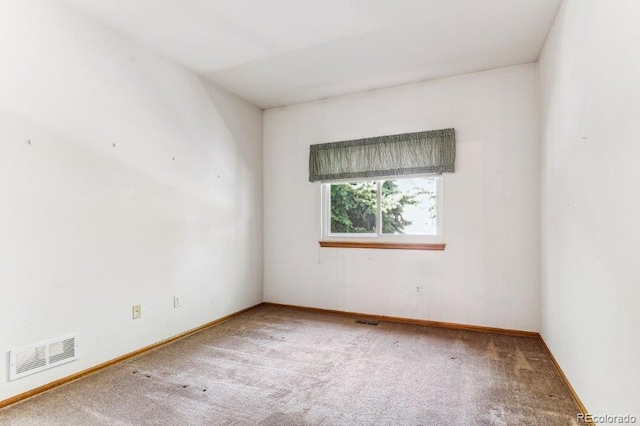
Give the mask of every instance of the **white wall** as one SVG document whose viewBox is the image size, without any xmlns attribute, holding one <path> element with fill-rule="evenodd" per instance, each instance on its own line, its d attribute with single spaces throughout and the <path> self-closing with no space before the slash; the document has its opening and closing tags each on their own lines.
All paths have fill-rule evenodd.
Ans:
<svg viewBox="0 0 640 426">
<path fill-rule="evenodd" d="M 540 82 L 542 239 L 541 248 L 541 334 L 587 408 L 593 414 L 634 414 L 640 418 L 640 246 L 640 193 L 638 186 L 640 179 L 640 69 L 640 3 L 635 0 L 565 0 L 539 61 Z"/>
<path fill-rule="evenodd" d="M 539 318 L 539 161 L 536 65 L 530 64 L 268 111 L 264 115 L 264 301 L 357 312 L 537 331 Z M 444 174 L 444 252 L 319 248 L 320 218 L 320 183 L 308 183 L 308 162 L 309 144 L 450 127 L 455 128 L 457 140 L 456 174 Z M 423 296 L 415 295 L 415 285 L 423 285 Z"/>
<path fill-rule="evenodd" d="M 0 370 L 0 400 L 92 366 L 262 301 L 262 114 L 259 109 L 207 83 L 189 71 L 55 5 L 54 1 L 0 1 L 0 287 L 3 295 L 0 310 L 0 352 L 4 366 Z M 81 360 L 8 383 L 8 350 L 75 332 L 79 333 Z M 131 305 L 142 303 L 142 319 L 132 320 Z M 174 309 L 172 295 L 182 296 L 182 308 Z"/>
</svg>

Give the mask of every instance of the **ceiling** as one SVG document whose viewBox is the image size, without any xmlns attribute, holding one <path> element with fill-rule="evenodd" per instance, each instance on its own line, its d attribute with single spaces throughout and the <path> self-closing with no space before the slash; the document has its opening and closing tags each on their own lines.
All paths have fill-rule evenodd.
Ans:
<svg viewBox="0 0 640 426">
<path fill-rule="evenodd" d="M 562 0 L 208 0 L 59 0 L 64 4 L 169 58 L 176 61 L 264 109 L 283 106 L 496 68 L 532 62 L 537 60 Z"/>
</svg>

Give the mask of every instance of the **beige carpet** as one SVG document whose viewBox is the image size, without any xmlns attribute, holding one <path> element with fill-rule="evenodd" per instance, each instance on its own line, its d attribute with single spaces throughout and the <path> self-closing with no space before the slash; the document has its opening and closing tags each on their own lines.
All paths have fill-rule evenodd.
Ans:
<svg viewBox="0 0 640 426">
<path fill-rule="evenodd" d="M 174 425 L 441 425 L 532 425 L 573 425 L 578 409 L 537 339 L 385 322 L 375 326 L 358 324 L 349 316 L 315 313 L 271 306 L 261 306 L 215 327 L 0 411 L 0 425 L 132 425 L 151 424 Z"/>
</svg>

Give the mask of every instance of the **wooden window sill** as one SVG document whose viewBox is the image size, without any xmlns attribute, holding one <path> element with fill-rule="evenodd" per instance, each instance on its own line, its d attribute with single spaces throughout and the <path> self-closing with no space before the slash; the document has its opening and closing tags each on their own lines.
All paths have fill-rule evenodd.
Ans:
<svg viewBox="0 0 640 426">
<path fill-rule="evenodd" d="M 435 244 L 419 243 L 399 243 L 377 242 L 362 242 L 340 241 L 319 241 L 320 247 L 327 248 L 353 248 L 376 249 L 389 249 L 412 250 L 431 250 L 444 251 L 446 244 L 442 243 Z"/>
</svg>

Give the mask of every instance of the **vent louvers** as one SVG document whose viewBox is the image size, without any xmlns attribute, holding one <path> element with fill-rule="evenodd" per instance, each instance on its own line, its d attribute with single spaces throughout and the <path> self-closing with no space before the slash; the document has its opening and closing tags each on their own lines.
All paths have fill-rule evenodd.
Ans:
<svg viewBox="0 0 640 426">
<path fill-rule="evenodd" d="M 77 336 L 73 335 L 47 341 L 19 349 L 10 351 L 10 370 L 9 379 L 13 380 L 78 359 L 77 348 Z"/>
<path fill-rule="evenodd" d="M 379 323 L 379 321 L 375 320 L 370 320 L 358 319 L 354 322 L 360 324 L 377 326 Z"/>
<path fill-rule="evenodd" d="M 49 347 L 49 363 L 51 364 L 59 362 L 64 360 L 75 357 L 75 338 L 69 338 L 64 340 L 50 344 Z"/>
<path fill-rule="evenodd" d="M 46 366 L 47 362 L 45 353 L 47 348 L 44 346 L 40 346 L 27 350 L 23 350 L 16 353 L 16 368 L 17 374 L 20 374 Z"/>
</svg>

